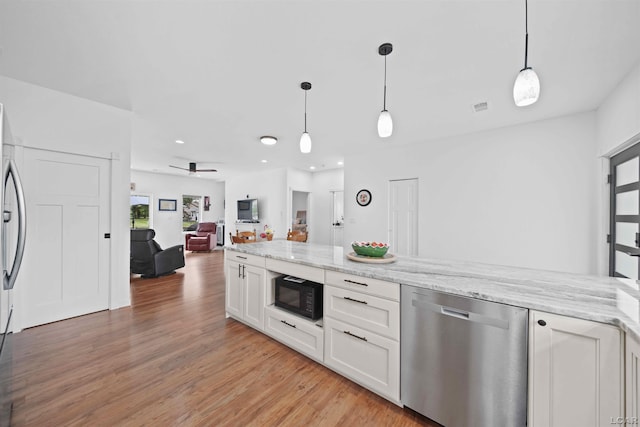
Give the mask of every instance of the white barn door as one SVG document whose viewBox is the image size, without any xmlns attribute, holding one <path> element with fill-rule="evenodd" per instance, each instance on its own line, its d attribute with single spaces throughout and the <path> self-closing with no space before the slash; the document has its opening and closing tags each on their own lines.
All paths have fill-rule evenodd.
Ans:
<svg viewBox="0 0 640 427">
<path fill-rule="evenodd" d="M 390 197 L 389 206 L 389 234 L 390 252 L 399 255 L 414 256 L 418 256 L 418 179 L 408 179 L 404 180 L 391 180 L 389 192 Z"/>
<path fill-rule="evenodd" d="M 109 300 L 110 240 L 104 236 L 109 232 L 110 218 L 110 161 L 100 158 L 25 148 L 24 153 L 23 181 L 27 206 L 27 239 L 21 285 L 21 326 L 25 328 L 107 309 Z"/>
</svg>

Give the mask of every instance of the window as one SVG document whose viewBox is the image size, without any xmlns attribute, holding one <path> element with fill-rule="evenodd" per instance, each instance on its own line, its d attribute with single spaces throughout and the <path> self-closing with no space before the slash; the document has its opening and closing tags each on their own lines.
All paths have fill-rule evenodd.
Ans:
<svg viewBox="0 0 640 427">
<path fill-rule="evenodd" d="M 150 197 L 143 195 L 130 195 L 130 213 L 131 229 L 146 229 L 150 228 Z"/>
<path fill-rule="evenodd" d="M 192 231 L 196 229 L 198 222 L 202 215 L 201 208 L 201 196 L 183 195 L 182 198 L 183 204 L 182 202 L 183 218 L 182 225 L 183 231 Z"/>
</svg>

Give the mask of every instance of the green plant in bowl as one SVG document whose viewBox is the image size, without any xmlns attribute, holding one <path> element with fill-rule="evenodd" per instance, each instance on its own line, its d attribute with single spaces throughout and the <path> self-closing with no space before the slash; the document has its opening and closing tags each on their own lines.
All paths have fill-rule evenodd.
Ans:
<svg viewBox="0 0 640 427">
<path fill-rule="evenodd" d="M 388 244 L 373 242 L 353 242 L 352 247 L 356 254 L 363 256 L 374 257 L 383 257 L 387 252 L 389 248 Z"/>
</svg>

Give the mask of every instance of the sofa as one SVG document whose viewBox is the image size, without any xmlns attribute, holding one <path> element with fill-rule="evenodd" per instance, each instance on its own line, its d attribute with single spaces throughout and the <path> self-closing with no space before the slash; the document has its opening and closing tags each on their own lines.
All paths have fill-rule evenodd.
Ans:
<svg viewBox="0 0 640 427">
<path fill-rule="evenodd" d="M 191 251 L 211 251 L 216 247 L 217 239 L 216 228 L 216 223 L 212 222 L 200 222 L 197 227 L 195 233 L 189 233 L 185 235 L 185 249 Z"/>
</svg>

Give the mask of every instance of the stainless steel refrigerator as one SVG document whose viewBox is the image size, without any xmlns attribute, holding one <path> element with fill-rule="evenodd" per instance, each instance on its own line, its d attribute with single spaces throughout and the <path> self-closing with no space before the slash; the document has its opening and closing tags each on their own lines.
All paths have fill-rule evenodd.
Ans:
<svg viewBox="0 0 640 427">
<path fill-rule="evenodd" d="M 0 134 L 3 140 L 1 145 L 3 185 L 0 185 L 0 199 L 2 203 L 2 225 L 0 229 L 0 262 L 2 266 L 2 286 L 0 290 L 0 427 L 10 426 L 13 405 L 12 400 L 12 378 L 13 374 L 12 363 L 13 359 L 12 350 L 12 331 L 11 322 L 13 315 L 13 291 L 23 256 L 26 236 L 26 215 L 24 194 L 14 159 L 14 144 L 3 104 L 0 104 Z"/>
</svg>

